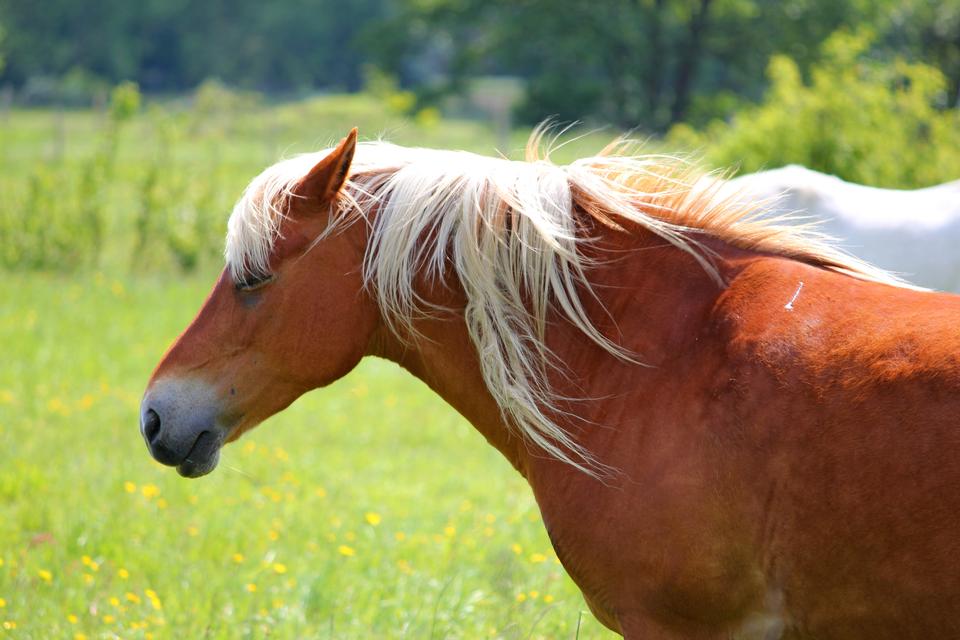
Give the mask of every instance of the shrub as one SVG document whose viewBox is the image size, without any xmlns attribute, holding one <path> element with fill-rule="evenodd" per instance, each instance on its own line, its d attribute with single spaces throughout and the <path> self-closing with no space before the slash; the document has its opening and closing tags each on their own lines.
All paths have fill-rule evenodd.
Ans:
<svg viewBox="0 0 960 640">
<path fill-rule="evenodd" d="M 854 182 L 893 188 L 916 188 L 960 178 L 960 112 L 946 109 L 946 81 L 941 71 L 930 66 L 898 59 L 883 61 L 869 57 L 870 36 L 863 32 L 852 34 L 841 30 L 826 40 L 822 48 L 822 59 L 812 67 L 809 82 L 803 79 L 796 63 L 787 56 L 773 56 L 768 69 L 771 86 L 762 104 L 741 110 L 728 122 L 713 122 L 702 133 L 682 124 L 670 131 L 669 142 L 704 151 L 706 161 L 716 166 L 735 166 L 739 171 L 750 172 L 795 163 Z"/>
</svg>

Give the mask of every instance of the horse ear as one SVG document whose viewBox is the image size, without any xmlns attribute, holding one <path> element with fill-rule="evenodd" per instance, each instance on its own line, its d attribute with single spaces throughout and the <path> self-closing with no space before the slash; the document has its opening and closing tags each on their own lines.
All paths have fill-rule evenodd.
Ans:
<svg viewBox="0 0 960 640">
<path fill-rule="evenodd" d="M 320 202 L 326 202 L 333 199 L 345 182 L 354 155 L 357 139 L 357 129 L 355 126 L 332 152 L 319 161 L 299 183 L 294 191 L 297 195 L 310 199 L 315 199 Z"/>
</svg>

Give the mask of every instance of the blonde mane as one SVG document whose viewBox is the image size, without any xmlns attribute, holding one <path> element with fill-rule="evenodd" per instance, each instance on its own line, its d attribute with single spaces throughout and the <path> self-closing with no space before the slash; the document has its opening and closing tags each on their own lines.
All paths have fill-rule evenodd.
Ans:
<svg viewBox="0 0 960 640">
<path fill-rule="evenodd" d="M 441 279 L 454 274 L 466 293 L 465 321 L 480 362 L 483 377 L 509 425 L 526 441 L 594 476 L 608 470 L 575 442 L 554 416 L 564 416 L 561 400 L 546 384 L 548 370 L 559 365 L 547 350 L 544 338 L 551 309 L 576 326 L 585 337 L 619 359 L 636 358 L 598 330 L 584 309 L 582 295 L 593 296 L 588 275 L 591 265 L 582 248 L 593 240 L 578 227 L 577 209 L 607 226 L 646 229 L 694 257 L 721 287 L 723 283 L 710 252 L 696 240 L 706 234 L 740 248 L 780 255 L 865 280 L 907 287 L 902 281 L 843 252 L 814 229 L 781 217 L 764 217 L 762 209 L 745 207 L 735 196 L 721 196 L 723 181 L 701 178 L 682 161 L 663 156 L 637 155 L 627 143 L 617 143 L 598 155 L 560 167 L 541 154 L 541 131 L 528 144 L 526 161 L 513 161 L 463 152 L 405 148 L 382 142 L 359 143 L 346 186 L 320 239 L 362 219 L 371 229 L 363 267 L 365 281 L 388 322 L 399 335 L 415 336 L 414 321 L 431 310 L 415 289 L 417 277 Z M 285 160 L 267 169 L 250 184 L 229 218 L 225 260 L 235 279 L 268 271 L 268 261 L 295 185 L 329 150 Z"/>
</svg>

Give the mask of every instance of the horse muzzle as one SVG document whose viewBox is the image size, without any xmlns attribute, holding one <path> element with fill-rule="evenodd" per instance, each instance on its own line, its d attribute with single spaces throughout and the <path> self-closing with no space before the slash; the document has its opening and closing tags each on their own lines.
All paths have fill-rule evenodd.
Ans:
<svg viewBox="0 0 960 640">
<path fill-rule="evenodd" d="M 208 474 L 217 466 L 221 448 L 229 431 L 218 418 L 222 415 L 220 404 L 212 387 L 199 380 L 160 379 L 151 384 L 142 401 L 140 415 L 140 431 L 153 458 L 163 464 L 176 467 L 179 474 L 185 477 L 195 478 Z"/>
</svg>

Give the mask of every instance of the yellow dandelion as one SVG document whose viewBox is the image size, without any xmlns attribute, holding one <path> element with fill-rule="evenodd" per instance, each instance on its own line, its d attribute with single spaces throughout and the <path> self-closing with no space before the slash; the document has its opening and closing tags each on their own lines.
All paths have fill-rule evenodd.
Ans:
<svg viewBox="0 0 960 640">
<path fill-rule="evenodd" d="M 152 607 L 156 610 L 161 610 L 162 606 L 161 602 L 157 594 L 154 590 L 150 589 L 146 589 L 144 592 L 147 597 L 150 601 Z"/>
<path fill-rule="evenodd" d="M 532 599 L 537 599 L 539 596 L 539 592 L 535 590 L 531 590 L 529 593 L 529 597 Z"/>
<path fill-rule="evenodd" d="M 52 580 L 52 573 L 48 570 L 42 569 L 37 572 L 38 577 L 49 584 Z"/>
<path fill-rule="evenodd" d="M 49 411 L 65 416 L 69 413 L 68 409 L 61 399 L 57 397 L 55 397 L 48 401 L 47 407 Z"/>
<path fill-rule="evenodd" d="M 156 503 L 157 507 L 161 509 L 163 509 L 167 508 L 168 504 L 167 500 L 163 498 L 159 498 Z"/>
<path fill-rule="evenodd" d="M 87 636 L 84 634 L 79 632 L 73 635 L 74 640 L 87 640 Z"/>
<path fill-rule="evenodd" d="M 188 500 L 189 504 L 193 505 L 197 504 L 199 500 L 198 496 L 194 495 L 189 495 Z"/>
<path fill-rule="evenodd" d="M 322 487 L 317 487 L 314 492 L 317 497 L 322 498 L 323 498 L 327 496 L 327 491 Z"/>
<path fill-rule="evenodd" d="M 4 564 L 4 560 L 1 556 L 0 558 L 0 566 L 1 568 Z"/>
<path fill-rule="evenodd" d="M 15 621 L 13 621 L 7 620 L 9 621 L 4 621 L 2 625 L 4 629 L 8 630 L 12 630 L 16 628 L 17 625 Z"/>
<path fill-rule="evenodd" d="M 540 563 L 545 562 L 547 558 L 544 554 L 538 553 L 534 553 L 529 556 L 529 561 L 532 563 Z"/>
<path fill-rule="evenodd" d="M 160 488 L 151 483 L 145 485 L 141 488 L 141 492 L 145 497 L 149 499 L 158 496 L 160 493 Z"/>
<path fill-rule="evenodd" d="M 341 545 L 338 547 L 338 551 L 341 555 L 349 557 L 355 556 L 356 552 L 352 547 L 345 545 Z"/>
<path fill-rule="evenodd" d="M 6 600 L 2 598 L 0 598 L 0 608 L 4 608 L 6 605 Z"/>
<path fill-rule="evenodd" d="M 187 534 L 192 537 L 194 537 L 198 535 L 199 534 L 199 530 L 196 526 L 190 525 L 186 530 Z"/>
<path fill-rule="evenodd" d="M 124 568 L 120 568 L 117 572 L 118 577 L 125 580 L 129 578 L 129 572 L 128 570 Z"/>
<path fill-rule="evenodd" d="M 257 591 L 257 585 L 254 583 L 247 583 L 245 586 L 246 591 L 252 593 Z"/>
<path fill-rule="evenodd" d="M 91 394 L 86 394 L 82 396 L 79 402 L 79 406 L 81 410 L 86 410 L 90 408 L 94 403 L 94 398 Z"/>
<path fill-rule="evenodd" d="M 553 602 L 555 597 L 549 594 L 545 594 L 543 598 L 543 602 L 548 604 Z"/>
<path fill-rule="evenodd" d="M 274 599 L 272 602 L 273 608 L 277 609 L 283 607 L 284 603 L 281 599 Z"/>
<path fill-rule="evenodd" d="M 395 539 L 399 542 L 401 542 L 405 540 L 406 539 L 406 535 L 403 531 L 399 531 L 394 534 Z"/>
<path fill-rule="evenodd" d="M 239 564 L 243 562 L 244 560 L 244 556 L 240 553 L 233 553 L 232 558 L 233 562 Z"/>
<path fill-rule="evenodd" d="M 456 534 L 456 530 L 455 526 L 451 525 L 447 525 L 443 530 L 444 534 L 447 538 L 453 538 Z"/>
<path fill-rule="evenodd" d="M 287 568 L 285 564 L 281 563 L 274 563 L 273 568 L 274 572 L 278 574 L 283 574 L 287 572 Z"/>
<path fill-rule="evenodd" d="M 110 599 L 109 597 L 109 602 L 112 606 L 116 607 L 120 607 L 120 602 L 118 598 L 116 597 L 111 597 Z"/>
<path fill-rule="evenodd" d="M 522 546 L 514 542 L 511 546 L 511 550 L 517 555 L 521 554 L 523 550 Z"/>
<path fill-rule="evenodd" d="M 372 512 L 367 512 L 365 515 L 366 522 L 372 526 L 378 526 L 381 522 L 382 518 L 378 513 Z"/>
<path fill-rule="evenodd" d="M 94 578 L 91 574 L 85 573 L 82 576 L 83 582 L 88 585 L 93 583 L 94 582 Z"/>
<path fill-rule="evenodd" d="M 279 537 L 279 533 L 275 530 L 272 529 L 268 531 L 268 538 L 272 541 L 276 541 Z"/>
<path fill-rule="evenodd" d="M 132 603 L 137 604 L 141 603 L 141 598 L 136 594 L 128 591 L 125 595 L 126 600 Z"/>
<path fill-rule="evenodd" d="M 527 597 L 528 596 L 524 593 L 518 593 L 516 597 L 516 601 L 520 603 L 526 601 Z"/>
<path fill-rule="evenodd" d="M 13 404 L 15 399 L 14 395 L 8 390 L 0 390 L 0 404 Z"/>
<path fill-rule="evenodd" d="M 115 617 L 113 615 L 107 614 L 103 616 L 102 617 L 102 621 L 106 624 L 110 624 L 114 622 L 115 621 Z"/>
<path fill-rule="evenodd" d="M 131 481 L 124 481 L 124 490 L 128 493 L 135 493 L 137 489 L 137 485 Z"/>
<path fill-rule="evenodd" d="M 67 617 L 68 622 L 72 624 L 77 624 L 79 621 L 79 617 L 74 614 L 68 614 Z"/>
<path fill-rule="evenodd" d="M 365 384 L 361 384 L 354 387 L 350 391 L 355 397 L 359 398 L 363 398 L 367 396 L 369 392 L 368 388 Z"/>
<path fill-rule="evenodd" d="M 496 516 L 493 514 L 489 513 L 485 515 L 484 519 L 487 524 L 493 524 L 496 520 Z"/>
</svg>

